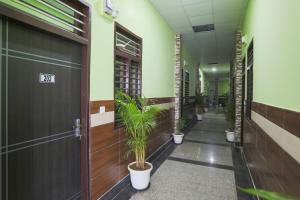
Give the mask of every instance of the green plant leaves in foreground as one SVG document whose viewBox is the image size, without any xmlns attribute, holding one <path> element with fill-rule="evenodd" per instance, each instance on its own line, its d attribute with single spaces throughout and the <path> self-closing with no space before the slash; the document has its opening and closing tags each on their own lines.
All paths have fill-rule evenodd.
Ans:
<svg viewBox="0 0 300 200">
<path fill-rule="evenodd" d="M 256 189 L 250 188 L 246 189 L 240 188 L 238 188 L 242 191 L 249 194 L 254 196 L 258 196 L 263 199 L 268 200 L 296 200 L 296 199 L 289 197 L 284 196 L 280 194 L 273 192 L 271 192 L 263 190 Z"/>
</svg>

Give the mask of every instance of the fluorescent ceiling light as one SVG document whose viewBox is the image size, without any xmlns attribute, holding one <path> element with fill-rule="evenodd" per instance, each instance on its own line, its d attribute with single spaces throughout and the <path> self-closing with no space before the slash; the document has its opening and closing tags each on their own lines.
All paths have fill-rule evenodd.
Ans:
<svg viewBox="0 0 300 200">
<path fill-rule="evenodd" d="M 215 72 L 218 70 L 214 67 L 213 69 L 212 67 L 212 71 Z"/>
</svg>

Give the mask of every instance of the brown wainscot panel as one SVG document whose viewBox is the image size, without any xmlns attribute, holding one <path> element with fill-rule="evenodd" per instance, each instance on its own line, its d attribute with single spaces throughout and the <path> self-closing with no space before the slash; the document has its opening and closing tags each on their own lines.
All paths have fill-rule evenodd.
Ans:
<svg viewBox="0 0 300 200">
<path fill-rule="evenodd" d="M 92 163 L 91 166 L 91 187 L 92 199 L 95 200 L 97 199 L 112 187 L 119 181 L 119 144 L 117 143 L 112 146 L 102 150 L 92 153 L 91 158 Z"/>
<path fill-rule="evenodd" d="M 151 105 L 160 104 L 173 102 L 175 99 L 172 97 L 165 97 L 161 98 L 149 98 L 147 99 L 148 103 L 148 105 Z"/>
<path fill-rule="evenodd" d="M 94 101 L 90 102 L 90 113 L 93 114 L 98 113 L 100 108 L 100 106 L 105 106 L 106 113 L 107 112 L 114 111 L 114 100 L 104 100 L 102 101 Z"/>
<path fill-rule="evenodd" d="M 96 151 L 107 147 L 119 142 L 119 136 L 118 134 L 114 132 L 114 123 L 108 123 L 110 124 L 105 124 L 100 126 L 92 127 L 90 131 L 90 135 L 91 141 L 90 139 L 91 147 L 91 151 L 92 153 Z"/>
<path fill-rule="evenodd" d="M 300 138 L 300 113 L 298 112 L 293 111 L 272 106 L 260 103 L 254 102 L 252 102 L 252 106 L 253 110 L 254 111 L 263 116 L 270 121 L 271 121 L 282 128 L 296 136 Z"/>
<path fill-rule="evenodd" d="M 295 160 L 288 154 L 263 131 L 255 122 L 244 119 L 244 150 L 247 163 L 253 177 L 256 187 L 289 195 L 300 198 L 300 164 Z M 274 116 L 278 116 L 276 113 Z"/>
</svg>

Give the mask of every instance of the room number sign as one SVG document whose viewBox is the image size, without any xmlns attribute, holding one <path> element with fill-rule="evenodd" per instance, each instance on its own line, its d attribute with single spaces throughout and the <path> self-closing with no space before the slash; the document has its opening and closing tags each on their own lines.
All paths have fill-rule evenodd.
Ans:
<svg viewBox="0 0 300 200">
<path fill-rule="evenodd" d="M 55 76 L 54 74 L 50 74 L 40 73 L 39 76 L 39 82 L 42 83 L 55 83 Z"/>
</svg>

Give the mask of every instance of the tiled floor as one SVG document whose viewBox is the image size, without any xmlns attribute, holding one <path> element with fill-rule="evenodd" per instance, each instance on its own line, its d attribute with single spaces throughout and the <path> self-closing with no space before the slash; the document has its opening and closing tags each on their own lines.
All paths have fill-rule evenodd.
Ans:
<svg viewBox="0 0 300 200">
<path fill-rule="evenodd" d="M 236 190 L 236 180 L 239 186 L 245 187 L 249 187 L 249 179 L 247 169 L 244 164 L 239 149 L 233 148 L 232 144 L 226 143 L 225 131 L 227 125 L 223 113 L 209 112 L 204 115 L 203 121 L 197 122 L 185 137 L 184 143 L 175 147 L 174 150 L 174 145 L 166 150 L 158 160 L 157 168 L 151 179 L 151 185 L 148 190 L 141 192 L 133 190 L 129 184 L 113 199 L 123 200 L 127 199 L 136 200 L 238 200 L 247 200 L 252 198 L 247 195 L 241 194 L 241 192 Z M 157 161 L 154 162 L 155 166 Z"/>
<path fill-rule="evenodd" d="M 183 200 L 196 200 L 200 199 L 213 200 L 236 200 L 237 198 L 235 187 L 235 183 L 233 171 L 229 170 L 214 168 L 181 162 L 166 160 L 152 177 L 151 186 L 146 192 L 137 192 L 130 200 L 176 200 L 174 199 Z"/>
<path fill-rule="evenodd" d="M 182 200 L 233 200 L 237 199 L 234 174 L 232 166 L 233 166 L 231 146 L 226 143 L 225 133 L 226 123 L 224 115 L 211 112 L 204 115 L 203 121 L 196 124 L 185 138 L 186 140 L 182 145 L 178 145 L 171 155 L 169 159 L 163 163 L 151 179 L 151 187 L 146 191 L 136 193 L 130 200 Z"/>
<path fill-rule="evenodd" d="M 209 163 L 213 163 L 231 166 L 233 166 L 231 150 L 231 146 L 224 146 L 205 144 L 191 142 L 185 141 L 182 145 L 178 146 L 171 155 L 171 157 L 175 157 L 180 158 L 193 160 L 205 162 Z"/>
</svg>

